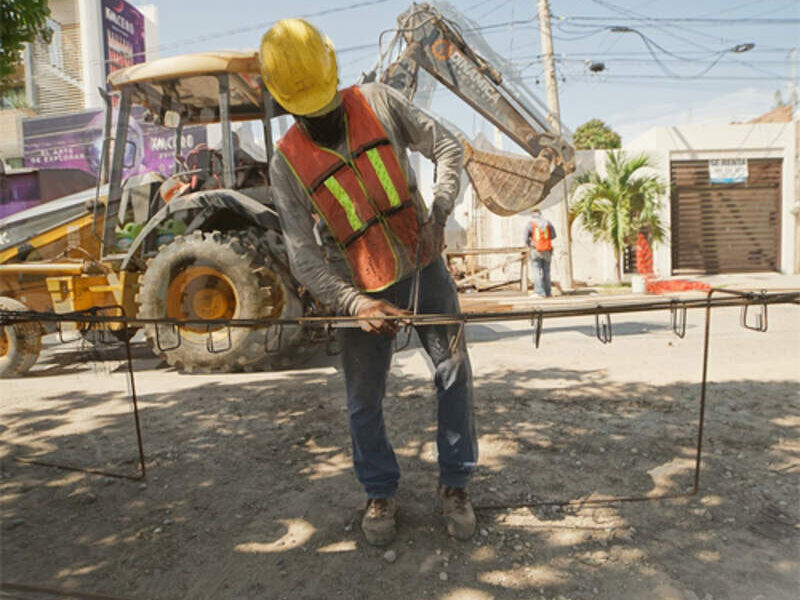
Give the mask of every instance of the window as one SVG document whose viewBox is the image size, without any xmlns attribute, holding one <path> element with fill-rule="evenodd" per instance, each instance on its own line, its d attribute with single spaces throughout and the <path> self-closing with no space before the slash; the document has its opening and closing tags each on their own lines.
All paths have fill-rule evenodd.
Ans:
<svg viewBox="0 0 800 600">
<path fill-rule="evenodd" d="M 64 67 L 63 62 L 63 45 L 61 24 L 49 18 L 47 20 L 48 27 L 52 30 L 52 39 L 50 45 L 48 46 L 49 60 L 50 65 L 58 69 L 63 71 Z"/>
</svg>

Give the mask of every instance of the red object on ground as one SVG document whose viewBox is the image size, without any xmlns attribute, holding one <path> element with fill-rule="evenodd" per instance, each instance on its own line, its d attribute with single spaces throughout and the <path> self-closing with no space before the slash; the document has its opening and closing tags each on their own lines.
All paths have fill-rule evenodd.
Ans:
<svg viewBox="0 0 800 600">
<path fill-rule="evenodd" d="M 646 289 L 646 293 L 656 294 L 672 292 L 693 290 L 708 291 L 711 285 L 702 282 L 698 282 L 680 279 L 674 279 L 664 280 L 657 278 L 654 274 L 652 250 L 645 236 L 640 232 L 638 236 L 636 247 L 636 260 L 637 272 L 645 277 Z"/>
<path fill-rule="evenodd" d="M 646 292 L 655 294 L 672 292 L 693 290 L 706 291 L 710 290 L 710 285 L 705 283 L 680 279 L 661 280 L 654 278 L 648 278 L 646 282 Z"/>
</svg>

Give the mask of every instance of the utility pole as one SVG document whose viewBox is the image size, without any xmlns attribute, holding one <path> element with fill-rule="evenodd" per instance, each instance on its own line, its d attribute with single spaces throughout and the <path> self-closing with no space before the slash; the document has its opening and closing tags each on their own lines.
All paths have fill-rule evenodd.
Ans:
<svg viewBox="0 0 800 600">
<path fill-rule="evenodd" d="M 538 12 L 541 38 L 542 56 L 548 108 L 548 121 L 556 134 L 562 135 L 556 71 L 551 30 L 551 18 L 548 0 L 538 0 Z M 568 214 L 567 182 L 565 178 L 561 183 L 563 192 L 563 199 L 561 205 L 561 218 L 563 225 L 562 238 L 565 242 L 566 250 L 566 265 L 563 271 L 563 277 L 561 284 L 563 289 L 573 289 L 571 241 Z"/>
<path fill-rule="evenodd" d="M 538 0 L 538 12 L 540 29 L 542 56 L 548 108 L 548 120 L 556 133 L 561 135 L 561 128 L 559 99 L 551 30 L 551 18 L 548 0 Z"/>
<path fill-rule="evenodd" d="M 796 45 L 792 50 L 792 88 L 790 97 L 791 99 L 791 117 L 794 130 L 795 140 L 795 161 L 794 165 L 795 189 L 795 202 L 793 210 L 795 217 L 795 246 L 794 269 L 794 273 L 800 273 L 800 108 L 798 104 L 798 48 Z"/>
<path fill-rule="evenodd" d="M 791 50 L 792 58 L 792 88 L 791 93 L 792 119 L 796 119 L 798 116 L 798 62 L 798 48 L 796 47 Z"/>
</svg>

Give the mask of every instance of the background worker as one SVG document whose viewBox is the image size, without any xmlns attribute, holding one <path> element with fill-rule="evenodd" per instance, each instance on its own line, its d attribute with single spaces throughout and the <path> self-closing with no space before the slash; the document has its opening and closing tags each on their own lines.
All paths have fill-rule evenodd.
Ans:
<svg viewBox="0 0 800 600">
<path fill-rule="evenodd" d="M 525 234 L 525 244 L 531 248 L 530 260 L 535 294 L 545 297 L 551 297 L 551 278 L 552 240 L 556 238 L 555 230 L 551 222 L 542 216 L 540 210 L 533 210 L 532 218 L 526 227 Z"/>
<path fill-rule="evenodd" d="M 453 314 L 459 311 L 456 288 L 441 259 L 444 226 L 458 194 L 462 151 L 457 139 L 434 118 L 409 103 L 402 95 L 382 84 L 368 84 L 339 90 L 336 59 L 331 42 L 303 19 L 288 19 L 279 22 L 263 36 L 260 54 L 262 75 L 269 93 L 295 118 L 295 124 L 279 141 L 270 169 L 273 199 L 281 220 L 293 274 L 316 298 L 338 314 L 360 316 L 361 329 L 342 329 L 340 335 L 355 472 L 368 497 L 361 527 L 369 544 L 389 544 L 395 536 L 395 495 L 401 473 L 385 429 L 382 406 L 398 320 L 385 320 L 385 316 L 403 317 L 414 304 L 412 290 L 416 288 L 419 313 Z M 463 336 L 454 341 L 458 326 L 428 326 L 415 328 L 434 365 L 438 405 L 437 443 L 442 510 L 449 534 L 467 540 L 475 531 L 475 516 L 465 489 L 478 459 L 473 409 L 471 368 Z M 408 162 L 407 149 L 418 151 L 436 163 L 438 176 L 429 215 Z M 316 221 L 325 224 L 317 228 L 322 247 L 314 239 Z M 419 272 L 419 286 L 413 285 Z"/>
</svg>

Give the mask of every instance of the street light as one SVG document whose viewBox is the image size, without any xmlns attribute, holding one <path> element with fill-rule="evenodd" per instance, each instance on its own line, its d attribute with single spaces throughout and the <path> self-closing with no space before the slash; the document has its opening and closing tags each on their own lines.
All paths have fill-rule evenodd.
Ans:
<svg viewBox="0 0 800 600">
<path fill-rule="evenodd" d="M 735 46 L 728 51 L 736 53 L 743 53 L 749 51 L 755 47 L 755 43 L 743 43 Z"/>
<path fill-rule="evenodd" d="M 633 33 L 639 36 L 647 48 L 654 59 L 665 73 L 679 79 L 695 79 L 705 74 L 721 61 L 724 56 L 728 53 L 743 53 L 751 50 L 755 47 L 755 43 L 750 42 L 746 43 L 741 43 L 729 48 L 724 49 L 714 53 L 715 57 L 709 66 L 699 73 L 689 76 L 684 76 L 677 73 L 668 68 L 666 64 L 662 63 L 653 48 L 656 48 L 665 54 L 683 60 L 690 60 L 666 49 L 648 37 L 637 29 L 622 25 L 617 25 L 606 28 L 611 32 L 618 33 Z"/>
</svg>

